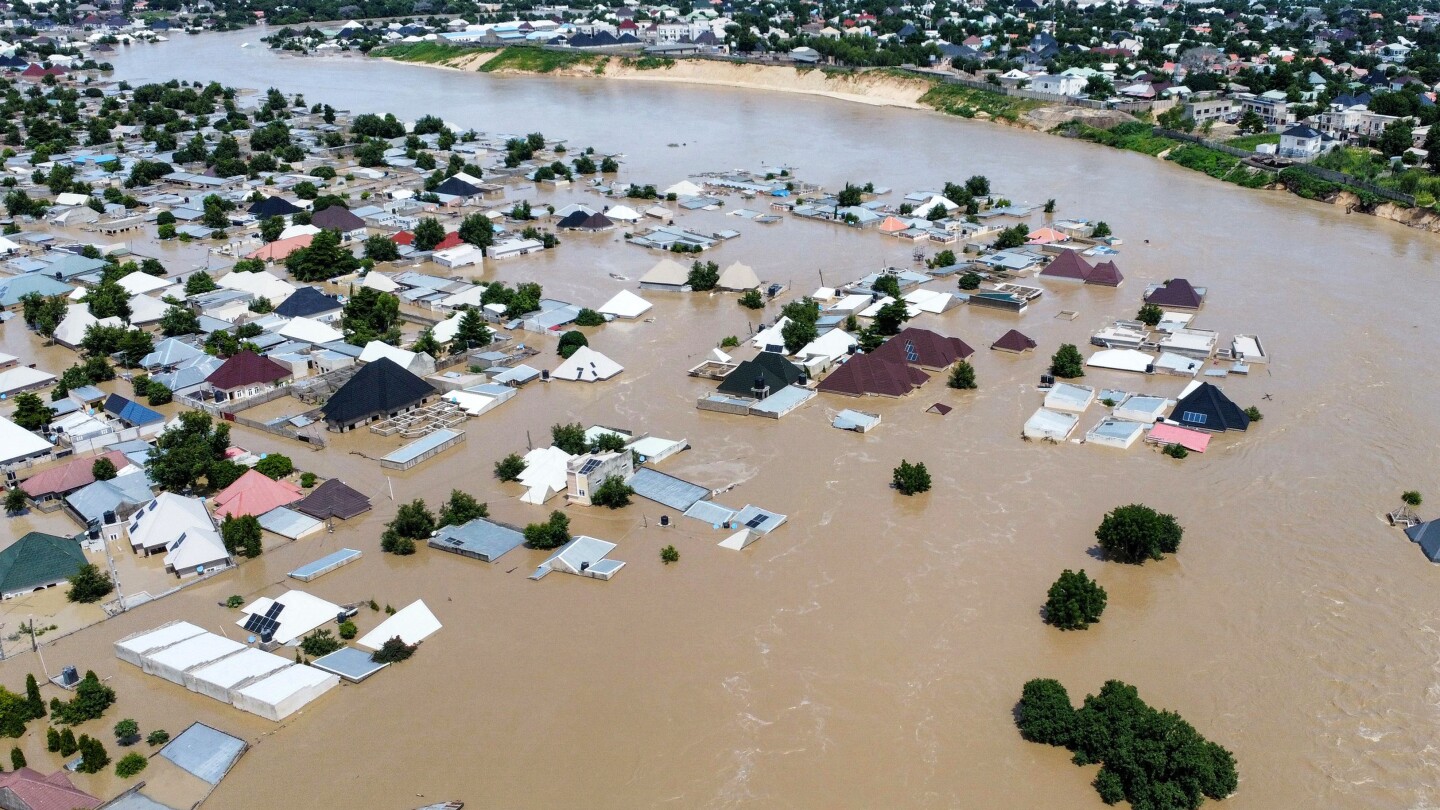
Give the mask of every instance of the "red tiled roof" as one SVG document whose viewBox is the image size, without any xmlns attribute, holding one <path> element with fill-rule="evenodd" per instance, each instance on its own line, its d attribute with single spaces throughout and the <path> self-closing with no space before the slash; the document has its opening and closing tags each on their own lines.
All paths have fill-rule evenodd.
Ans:
<svg viewBox="0 0 1440 810">
<path fill-rule="evenodd" d="M 0 773 L 0 788 L 7 789 L 32 810 L 92 810 L 100 805 L 103 801 L 76 788 L 62 772 L 58 771 L 48 776 L 27 767 L 12 772 Z"/>
<path fill-rule="evenodd" d="M 95 482 L 92 470 L 95 461 L 101 458 L 107 458 L 114 464 L 117 470 L 122 469 L 130 464 L 124 455 L 116 450 L 96 456 L 77 457 L 59 466 L 45 470 L 25 480 L 19 486 L 32 498 L 37 498 L 47 495 L 68 493 Z"/>
<path fill-rule="evenodd" d="M 935 369 L 944 368 L 973 354 L 974 350 L 958 338 L 942 335 L 926 329 L 910 327 L 903 330 L 871 353 L 873 356 L 895 362 Z M 912 350 L 915 359 L 910 359 Z"/>
<path fill-rule="evenodd" d="M 871 394 L 896 397 L 908 394 L 929 379 L 928 375 L 911 366 L 871 354 L 860 354 L 852 357 L 816 387 L 821 391 L 856 396 Z"/>
<path fill-rule="evenodd" d="M 277 507 L 293 503 L 303 497 L 300 488 L 288 482 L 274 480 L 252 468 L 215 497 L 216 506 L 215 515 L 222 518 L 231 515 L 238 517 L 250 515 L 259 516 Z"/>
<path fill-rule="evenodd" d="M 273 360 L 261 356 L 250 350 L 245 350 L 233 356 L 227 360 L 206 379 L 214 389 L 228 390 L 258 383 L 273 383 L 292 375 L 291 371 Z"/>
</svg>

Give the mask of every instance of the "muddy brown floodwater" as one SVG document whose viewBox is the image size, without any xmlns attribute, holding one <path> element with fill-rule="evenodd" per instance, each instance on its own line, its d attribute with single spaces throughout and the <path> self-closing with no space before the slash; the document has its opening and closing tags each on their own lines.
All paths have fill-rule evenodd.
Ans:
<svg viewBox="0 0 1440 810">
<path fill-rule="evenodd" d="M 727 296 L 650 294 L 655 320 L 596 329 L 591 343 L 627 367 L 609 384 L 534 383 L 509 404 L 467 424 L 466 444 L 388 482 L 377 464 L 346 452 L 383 446 L 367 432 L 337 438 L 323 454 L 236 428 L 237 444 L 291 453 L 301 468 L 341 477 L 374 497 L 376 510 L 333 534 L 272 548 L 254 564 L 44 647 L 51 669 L 70 661 L 109 677 L 122 698 L 113 713 L 173 731 L 198 718 L 257 743 L 207 804 L 219 809 L 292 806 L 401 808 L 458 797 L 479 807 L 1100 807 L 1089 779 L 1061 750 L 1022 742 L 1010 715 L 1025 679 L 1056 676 L 1077 699 L 1111 677 L 1134 683 L 1150 703 L 1175 710 L 1237 754 L 1242 785 L 1224 807 L 1414 808 L 1437 804 L 1437 570 L 1379 516 L 1412 486 L 1440 499 L 1440 380 L 1431 372 L 1440 310 L 1435 237 L 1280 194 L 1245 192 L 1145 157 L 931 114 L 725 89 L 478 76 L 355 59 L 283 59 L 255 46 L 255 30 L 130 49 L 116 57 L 117 76 L 132 81 L 178 77 L 280 89 L 357 111 L 435 114 L 489 132 L 536 131 L 628 155 L 621 178 L 668 185 L 695 171 L 786 162 L 812 182 L 872 181 L 901 192 L 981 173 L 1011 199 L 1057 199 L 1059 215 L 1106 219 L 1126 242 L 1118 261 L 1128 280 L 1118 291 L 1053 285 L 1023 318 L 966 308 L 916 321 L 975 345 L 980 391 L 958 395 L 935 380 L 907 400 L 859 402 L 823 396 L 779 422 L 696 411 L 693 400 L 710 386 L 683 373 L 725 334 L 744 335 L 755 318 Z M 575 530 L 615 541 L 627 567 L 610 583 L 563 576 L 525 580 L 542 553 L 517 549 L 494 567 L 425 550 L 407 559 L 380 555 L 377 534 L 400 500 L 440 501 L 453 486 L 479 494 L 499 519 L 522 524 L 544 516 L 490 476 L 492 463 L 566 419 L 688 439 L 694 447 L 660 468 L 715 488 L 737 485 L 719 501 L 758 504 L 791 516 L 782 529 L 739 554 L 715 547 L 721 535 L 688 521 L 661 530 L 662 509 L 643 501 L 621 512 L 570 508 Z M 1178 464 L 1153 452 L 1019 442 L 1020 425 L 1040 402 L 1034 384 L 1058 342 L 1081 343 L 1108 318 L 1132 316 L 1145 284 L 1177 275 L 1210 287 L 1200 327 L 1261 334 L 1274 362 L 1223 386 L 1242 405 L 1260 405 L 1266 421 Z M 114 639 L 177 618 L 234 631 L 224 597 L 278 592 L 289 569 L 343 545 L 364 549 L 366 558 L 307 586 L 335 602 L 374 598 L 398 607 L 422 596 L 446 626 L 412 659 L 359 686 L 344 686 L 277 726 L 147 676 L 113 658 Z M 710 211 L 683 216 L 681 224 L 742 231 L 706 258 L 743 261 L 802 292 L 910 260 L 908 247 L 880 236 L 791 219 L 769 227 Z M 484 279 L 541 280 L 549 294 L 596 306 L 661 258 L 608 236 L 568 236 L 558 251 L 486 267 Z M 1093 529 L 1106 509 L 1136 501 L 1174 513 L 1188 529 L 1178 556 L 1137 569 L 1092 557 Z M 1045 588 L 1065 568 L 1087 568 L 1111 593 L 1105 620 L 1085 633 L 1059 633 L 1040 623 Z M 906 499 L 886 487 L 900 458 L 926 461 L 936 478 L 930 494 Z M 1085 383 L 1174 395 L 1182 380 L 1092 373 Z M 832 430 L 828 419 L 844 406 L 880 411 L 885 423 L 865 436 Z M 1042 351 L 1019 358 L 984 349 L 1012 326 L 1039 340 Z M 0 680 L 13 687 L 35 662 L 27 654 L 0 665 Z M 683 559 L 663 567 L 657 549 L 673 542 Z M 936 400 L 957 406 L 946 418 L 923 412 Z M 114 792 L 112 776 L 84 784 Z M 578 190 L 537 200 L 584 199 Z"/>
</svg>

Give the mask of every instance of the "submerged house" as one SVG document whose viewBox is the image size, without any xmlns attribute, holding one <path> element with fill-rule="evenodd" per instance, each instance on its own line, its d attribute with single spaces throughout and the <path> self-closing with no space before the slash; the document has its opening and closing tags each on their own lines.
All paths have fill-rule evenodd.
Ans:
<svg viewBox="0 0 1440 810">
<path fill-rule="evenodd" d="M 942 335 L 926 329 L 910 327 L 903 330 L 869 354 L 874 357 L 934 371 L 943 370 L 972 355 L 974 350 L 958 338 Z"/>
<path fill-rule="evenodd" d="M 1189 393 L 1178 401 L 1172 413 L 1172 420 L 1185 427 L 1211 432 L 1222 432 L 1230 430 L 1246 431 L 1251 418 L 1218 388 L 1209 382 L 1202 382 Z"/>
<path fill-rule="evenodd" d="M 1408 538 L 1419 545 L 1426 558 L 1433 562 L 1440 562 L 1440 520 L 1432 520 L 1407 527 L 1404 532 Z"/>
<path fill-rule="evenodd" d="M 1184 278 L 1175 278 L 1148 291 L 1144 298 L 1145 303 L 1171 309 L 1199 309 L 1203 304 L 1205 296 L 1205 288 L 1197 288 Z"/>
<path fill-rule="evenodd" d="M 907 395 L 929 380 L 929 376 L 913 366 L 873 354 L 860 354 L 850 358 L 817 386 L 819 391 L 850 396 L 874 395 L 896 397 Z"/>
<path fill-rule="evenodd" d="M 1119 287 L 1123 282 L 1123 276 L 1116 265 L 1111 261 L 1104 261 L 1092 266 L 1082 258 L 1077 251 L 1065 250 L 1039 273 L 1041 277 L 1073 280 L 1088 284 L 1113 287 Z"/>
<path fill-rule="evenodd" d="M 292 370 L 267 357 L 263 357 L 248 349 L 236 354 L 228 359 L 205 380 L 212 390 L 217 401 L 230 401 L 252 397 L 268 392 L 292 375 Z"/>
<path fill-rule="evenodd" d="M 541 563 L 529 579 L 539 580 L 552 571 L 558 571 L 608 581 L 626 564 L 622 561 L 605 559 L 607 555 L 617 547 L 614 543 L 579 534 Z"/>
<path fill-rule="evenodd" d="M 77 541 L 40 532 L 29 532 L 0 552 L 0 599 L 8 600 L 64 583 L 88 562 Z"/>
<path fill-rule="evenodd" d="M 420 406 L 437 393 L 431 384 L 388 358 L 383 357 L 365 365 L 321 407 L 329 430 L 342 432 L 378 418 L 388 418 Z"/>
<path fill-rule="evenodd" d="M 719 393 L 760 399 L 787 386 L 804 382 L 807 376 L 800 368 L 780 354 L 772 352 L 761 352 L 755 358 L 741 362 L 723 379 L 717 389 Z"/>
</svg>

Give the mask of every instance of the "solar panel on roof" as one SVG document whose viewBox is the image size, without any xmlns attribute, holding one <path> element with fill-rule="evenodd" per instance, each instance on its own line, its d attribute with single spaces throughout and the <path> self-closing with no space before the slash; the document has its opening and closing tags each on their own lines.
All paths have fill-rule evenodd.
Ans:
<svg viewBox="0 0 1440 810">
<path fill-rule="evenodd" d="M 747 521 L 746 526 L 750 528 L 757 528 L 769 519 L 769 516 L 764 514 L 760 514 Z"/>
<path fill-rule="evenodd" d="M 285 607 L 285 605 L 279 602 L 272 604 L 265 614 L 267 618 L 274 619 L 278 618 L 278 616 Z"/>
<path fill-rule="evenodd" d="M 599 459 L 593 459 L 586 462 L 582 467 L 579 474 L 583 475 L 587 475 L 592 472 L 602 464 Z"/>
<path fill-rule="evenodd" d="M 919 356 L 912 341 L 907 340 L 904 345 L 907 361 L 914 363 L 919 361 Z"/>
<path fill-rule="evenodd" d="M 252 614 L 247 619 L 243 626 L 246 631 L 254 633 L 258 633 L 262 622 L 265 620 L 265 617 L 259 614 Z"/>
</svg>

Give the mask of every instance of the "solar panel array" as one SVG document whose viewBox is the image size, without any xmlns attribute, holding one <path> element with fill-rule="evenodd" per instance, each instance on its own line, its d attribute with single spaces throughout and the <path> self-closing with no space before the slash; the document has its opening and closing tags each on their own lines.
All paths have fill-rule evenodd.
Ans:
<svg viewBox="0 0 1440 810">
<path fill-rule="evenodd" d="M 257 613 L 251 614 L 244 624 L 244 629 L 249 632 L 254 633 L 264 638 L 271 638 L 279 625 L 278 617 L 286 605 L 279 603 L 273 603 L 264 615 Z"/>
<path fill-rule="evenodd" d="M 587 475 L 592 472 L 601 465 L 601 461 L 597 459 L 590 459 L 582 467 L 579 473 L 581 475 Z"/>
<path fill-rule="evenodd" d="M 915 363 L 919 361 L 919 356 L 912 341 L 907 340 L 904 345 L 906 357 L 908 362 Z"/>
<path fill-rule="evenodd" d="M 757 528 L 769 519 L 769 516 L 764 514 L 759 514 L 747 521 L 746 526 L 750 528 Z"/>
</svg>

